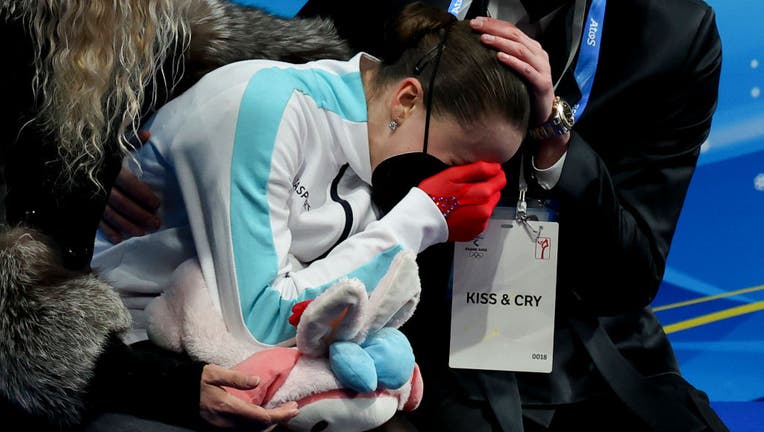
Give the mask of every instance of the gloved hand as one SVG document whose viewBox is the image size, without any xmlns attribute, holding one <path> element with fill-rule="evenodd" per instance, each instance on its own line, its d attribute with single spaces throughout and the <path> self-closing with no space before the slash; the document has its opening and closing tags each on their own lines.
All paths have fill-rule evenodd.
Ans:
<svg viewBox="0 0 764 432">
<path fill-rule="evenodd" d="M 490 217 L 500 198 L 500 192 L 506 184 L 506 177 L 500 164 L 480 161 L 465 165 L 451 167 L 422 181 L 418 186 L 431 197 L 445 218 L 449 229 L 448 241 L 470 241 L 486 229 Z"/>
</svg>

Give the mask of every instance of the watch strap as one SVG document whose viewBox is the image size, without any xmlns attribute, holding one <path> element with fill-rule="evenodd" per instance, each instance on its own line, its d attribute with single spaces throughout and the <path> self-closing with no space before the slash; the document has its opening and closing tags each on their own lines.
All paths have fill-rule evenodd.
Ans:
<svg viewBox="0 0 764 432">
<path fill-rule="evenodd" d="M 572 116 L 568 115 L 567 119 L 563 116 L 566 116 L 566 110 L 570 111 L 570 109 L 566 102 L 559 98 L 559 96 L 554 99 L 551 117 L 547 122 L 537 127 L 529 129 L 528 133 L 531 138 L 538 141 L 548 139 L 552 137 L 562 135 L 570 131 L 572 127 Z"/>
</svg>

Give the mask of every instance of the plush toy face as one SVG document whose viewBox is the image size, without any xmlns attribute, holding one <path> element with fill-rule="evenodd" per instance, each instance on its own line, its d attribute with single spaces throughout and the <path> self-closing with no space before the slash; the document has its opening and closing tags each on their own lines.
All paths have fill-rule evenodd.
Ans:
<svg viewBox="0 0 764 432">
<path fill-rule="evenodd" d="M 358 280 L 343 280 L 331 287 L 313 301 L 297 307 L 299 316 L 290 321 L 297 326 L 297 350 L 289 348 L 273 348 L 257 353 L 234 368 L 261 377 L 261 387 L 252 392 L 230 391 L 252 402 L 270 408 L 289 401 L 298 401 L 301 413 L 287 424 L 288 429 L 298 431 L 365 431 L 382 425 L 399 410 L 412 410 L 417 408 L 422 397 L 423 383 L 408 340 L 396 327 L 408 319 L 418 300 L 420 289 L 414 254 L 403 253 L 394 259 L 390 272 L 370 295 Z"/>
<path fill-rule="evenodd" d="M 359 393 L 348 389 L 340 383 L 330 369 L 329 360 L 325 358 L 311 358 L 292 348 L 273 348 L 259 352 L 233 368 L 260 377 L 260 385 L 255 389 L 246 391 L 230 388 L 225 390 L 249 402 L 271 408 L 289 401 L 298 401 L 300 413 L 285 425 L 292 431 L 360 431 L 372 429 L 385 423 L 399 410 L 414 410 L 422 398 L 423 383 L 419 371 L 416 367 L 409 380 L 398 389 L 380 389 L 366 393 Z"/>
<path fill-rule="evenodd" d="M 287 427 L 291 430 L 307 431 L 342 432 L 352 430 L 370 430 L 383 424 L 398 411 L 398 401 L 394 396 L 374 395 L 373 397 L 337 398 L 320 399 L 305 406 L 300 407 L 300 414 L 288 422 Z"/>
</svg>

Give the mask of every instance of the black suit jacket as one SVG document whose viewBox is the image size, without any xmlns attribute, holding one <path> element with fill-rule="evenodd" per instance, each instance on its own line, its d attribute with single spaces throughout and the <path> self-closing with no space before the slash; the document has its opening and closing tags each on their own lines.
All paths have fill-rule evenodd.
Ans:
<svg viewBox="0 0 764 432">
<path fill-rule="evenodd" d="M 423 286 L 422 301 L 413 319 L 406 326 L 428 386 L 423 403 L 424 412 L 436 409 L 441 398 L 458 390 L 470 399 L 487 401 L 506 427 L 508 412 L 519 412 L 518 399 L 525 408 L 547 408 L 607 394 L 622 383 L 608 381 L 597 367 L 571 325 L 571 318 L 602 328 L 623 357 L 645 376 L 679 369 L 667 338 L 649 306 L 661 282 L 668 251 L 702 143 L 707 137 L 716 105 L 721 61 L 721 44 L 712 10 L 702 1 L 613 0 L 607 4 L 600 58 L 589 105 L 574 128 L 559 184 L 547 193 L 535 184 L 530 167 L 526 169 L 533 196 L 558 201 L 560 230 L 554 363 L 552 374 L 511 373 L 449 370 L 447 364 L 450 301 L 447 290 L 451 249 L 446 245 L 426 251 L 420 258 Z M 550 55 L 554 78 L 561 74 L 570 48 L 572 9 L 558 16 L 541 41 Z M 518 156 L 505 166 L 509 180 L 502 203 L 513 206 L 517 199 Z M 581 97 L 571 70 L 565 74 L 557 93 L 572 104 Z M 532 153 L 532 142 L 525 143 L 525 153 Z M 538 419 L 543 422 L 551 417 L 541 414 Z"/>
</svg>

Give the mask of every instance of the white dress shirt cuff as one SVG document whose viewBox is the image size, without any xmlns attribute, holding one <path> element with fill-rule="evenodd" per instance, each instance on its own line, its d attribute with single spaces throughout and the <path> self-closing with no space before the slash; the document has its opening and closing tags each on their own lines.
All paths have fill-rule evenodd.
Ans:
<svg viewBox="0 0 764 432">
<path fill-rule="evenodd" d="M 549 190 L 556 186 L 561 176 L 562 171 L 567 152 L 561 156 L 557 162 L 550 167 L 545 169 L 540 169 L 535 166 L 535 158 L 532 158 L 532 164 L 536 179 L 539 185 L 545 190 Z"/>
</svg>

